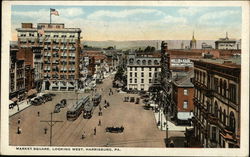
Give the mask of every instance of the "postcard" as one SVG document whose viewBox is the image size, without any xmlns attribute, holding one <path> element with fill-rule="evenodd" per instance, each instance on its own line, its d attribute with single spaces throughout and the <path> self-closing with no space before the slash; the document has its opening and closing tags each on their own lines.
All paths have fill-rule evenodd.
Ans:
<svg viewBox="0 0 250 157">
<path fill-rule="evenodd" d="M 140 156 L 248 156 L 249 136 L 249 1 L 97 1 L 3 1 L 2 21 L 1 78 L 1 155 L 84 155 L 108 156 L 115 155 Z"/>
</svg>

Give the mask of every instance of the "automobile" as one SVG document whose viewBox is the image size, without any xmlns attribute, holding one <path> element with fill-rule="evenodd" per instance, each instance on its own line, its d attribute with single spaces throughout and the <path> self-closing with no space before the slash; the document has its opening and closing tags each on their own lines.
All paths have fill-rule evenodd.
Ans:
<svg viewBox="0 0 250 157">
<path fill-rule="evenodd" d="M 106 129 L 106 132 L 115 133 L 122 133 L 124 131 L 124 127 L 122 126 L 120 127 L 106 127 L 105 131 Z"/>
<path fill-rule="evenodd" d="M 135 98 L 134 97 L 130 97 L 130 102 L 135 102 Z"/>
<path fill-rule="evenodd" d="M 66 105 L 66 101 L 67 103 L 66 99 L 62 99 L 60 102 L 62 108 L 64 108 Z"/>
<path fill-rule="evenodd" d="M 39 105 L 39 101 L 36 99 L 32 100 L 31 101 L 31 105 Z"/>
<path fill-rule="evenodd" d="M 52 96 L 56 96 L 56 94 L 52 93 L 48 93 L 48 95 Z"/>
<path fill-rule="evenodd" d="M 59 103 L 54 106 L 60 108 L 61 108 L 61 104 Z"/>
<path fill-rule="evenodd" d="M 37 97 L 33 100 L 36 101 L 36 105 L 39 105 L 43 103 L 43 100 L 40 98 Z"/>
<path fill-rule="evenodd" d="M 139 104 L 140 102 L 140 98 L 136 98 L 136 102 L 134 103 Z"/>
<path fill-rule="evenodd" d="M 54 113 L 59 113 L 60 111 L 60 106 L 55 106 Z"/>
</svg>

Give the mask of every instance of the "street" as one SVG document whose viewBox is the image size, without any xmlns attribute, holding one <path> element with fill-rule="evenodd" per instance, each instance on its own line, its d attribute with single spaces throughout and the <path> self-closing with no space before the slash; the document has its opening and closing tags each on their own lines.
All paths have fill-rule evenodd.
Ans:
<svg viewBox="0 0 250 157">
<path fill-rule="evenodd" d="M 35 146 L 50 146 L 50 126 L 45 122 L 40 122 L 43 121 L 50 120 L 50 113 L 54 111 L 54 106 L 62 99 L 67 99 L 67 106 L 58 113 L 53 113 L 53 120 L 62 121 L 62 122 L 54 123 L 52 133 L 52 146 L 72 146 L 95 147 L 103 147 L 107 146 L 114 147 L 165 147 L 164 139 L 166 136 L 166 131 L 160 131 L 157 127 L 153 111 L 143 109 L 143 105 L 142 101 L 138 104 L 127 102 L 123 102 L 124 97 L 132 94 L 135 98 L 139 96 L 135 94 L 117 93 L 115 88 L 112 88 L 113 92 L 113 95 L 109 96 L 109 91 L 112 86 L 112 78 L 110 76 L 104 80 L 102 84 L 97 85 L 97 92 L 102 94 L 102 100 L 100 104 L 103 112 L 102 116 L 98 116 L 99 107 L 95 108 L 91 119 L 84 119 L 82 114 L 74 121 L 67 121 L 66 116 L 67 110 L 80 98 L 85 95 L 92 95 L 92 92 L 88 93 L 64 92 L 55 92 L 56 95 L 53 100 L 39 106 L 31 106 L 24 110 L 10 117 L 10 145 Z M 113 127 L 111 126 L 118 127 L 124 126 L 124 131 L 121 133 L 110 133 L 105 131 L 105 127 Z M 174 136 L 183 136 L 183 132 L 169 132 L 169 137 Z M 104 109 L 104 99 L 111 105 L 108 108 Z M 21 129 L 21 134 L 17 134 L 18 125 Z M 94 135 L 94 128 L 96 128 L 96 135 Z M 86 135 L 84 139 L 82 139 L 82 134 Z M 102 122 L 100 126 L 98 125 L 99 121 Z M 18 120 L 20 117 L 20 124 L 18 124 Z"/>
</svg>

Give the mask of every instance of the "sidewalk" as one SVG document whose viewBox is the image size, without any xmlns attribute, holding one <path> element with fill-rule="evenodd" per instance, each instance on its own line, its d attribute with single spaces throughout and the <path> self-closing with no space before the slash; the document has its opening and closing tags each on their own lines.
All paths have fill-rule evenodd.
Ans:
<svg viewBox="0 0 250 157">
<path fill-rule="evenodd" d="M 18 105 L 14 106 L 13 109 L 9 109 L 9 117 L 13 116 L 14 115 L 19 112 L 20 112 L 30 106 L 32 105 L 29 103 L 27 103 L 27 100 L 22 100 L 24 101 L 18 102 Z M 19 109 L 18 111 L 18 107 L 19 105 Z"/>
<path fill-rule="evenodd" d="M 158 127 L 159 129 L 163 131 L 164 130 L 165 132 L 166 128 L 166 124 L 164 127 L 164 123 L 166 122 L 166 118 L 165 115 L 164 115 L 162 110 L 157 113 L 154 113 L 156 121 L 156 124 L 158 124 L 159 117 L 161 119 L 161 123 Z M 169 121 L 167 122 L 168 130 L 169 131 L 185 131 L 186 128 L 192 128 L 192 126 L 177 126 L 173 123 Z"/>
</svg>

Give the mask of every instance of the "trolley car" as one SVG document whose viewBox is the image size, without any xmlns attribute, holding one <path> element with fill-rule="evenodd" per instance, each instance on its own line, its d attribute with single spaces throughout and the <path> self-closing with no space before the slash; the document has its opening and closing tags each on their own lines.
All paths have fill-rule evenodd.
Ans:
<svg viewBox="0 0 250 157">
<path fill-rule="evenodd" d="M 66 114 L 67 118 L 67 120 L 73 121 L 77 119 L 80 115 L 82 112 L 84 108 L 85 104 L 88 104 L 90 99 L 90 97 L 88 96 L 86 96 L 84 97 L 78 101 L 77 102 L 71 109 L 70 107 L 70 111 L 69 109 Z"/>
<path fill-rule="evenodd" d="M 94 104 L 92 102 L 88 102 L 90 103 L 85 104 L 83 112 L 83 118 L 86 119 L 90 119 L 92 117 L 93 107 L 94 109 Z"/>
<path fill-rule="evenodd" d="M 92 100 L 95 106 L 96 106 L 101 102 L 101 98 L 102 98 L 100 94 L 98 93 L 96 93 L 93 98 Z"/>
</svg>

